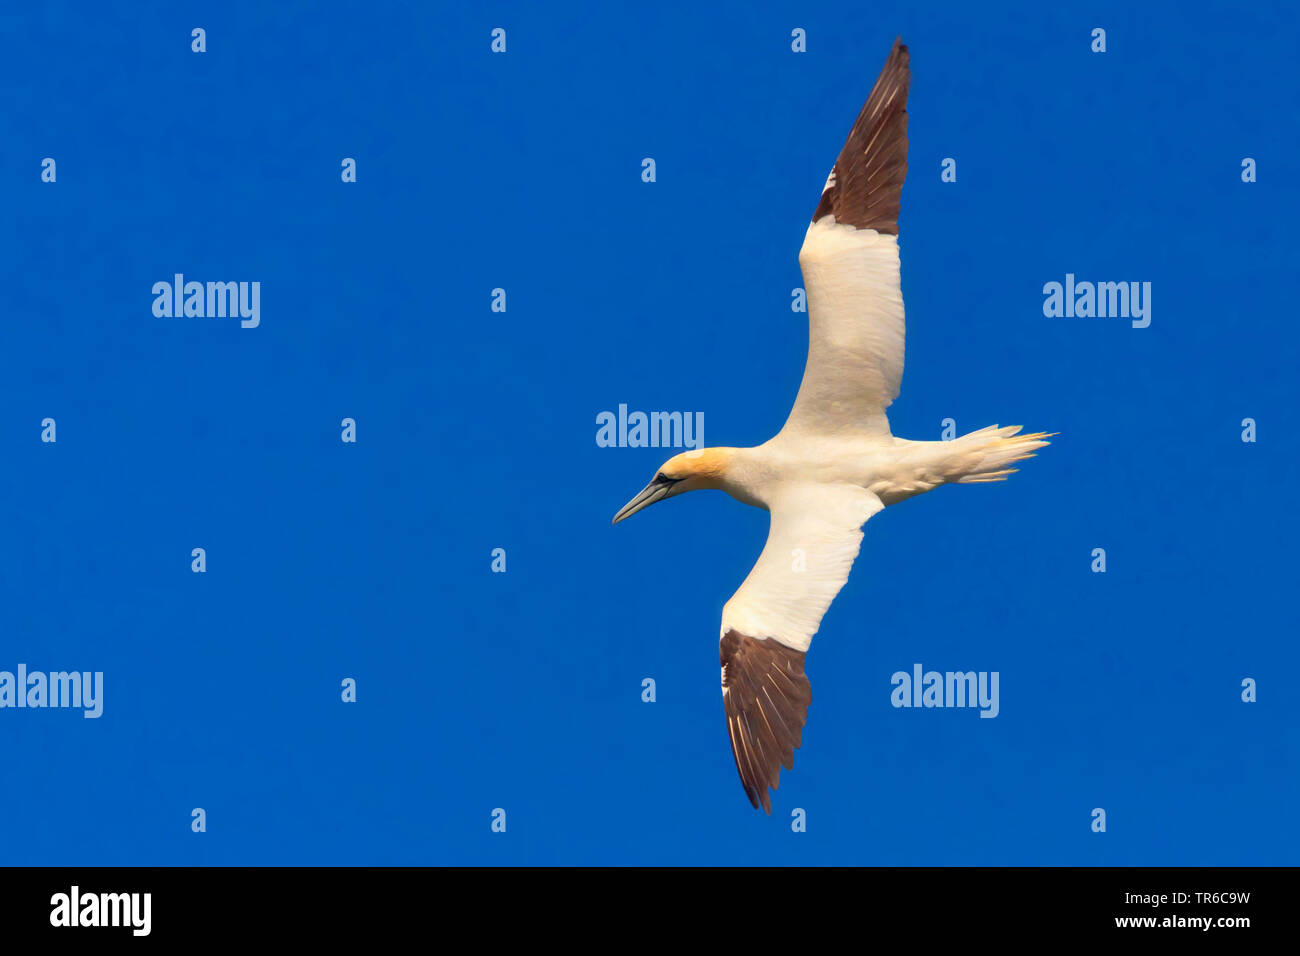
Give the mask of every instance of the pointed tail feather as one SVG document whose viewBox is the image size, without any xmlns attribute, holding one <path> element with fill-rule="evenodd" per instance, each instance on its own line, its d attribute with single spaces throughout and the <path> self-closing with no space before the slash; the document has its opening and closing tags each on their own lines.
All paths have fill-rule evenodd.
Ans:
<svg viewBox="0 0 1300 956">
<path fill-rule="evenodd" d="M 1058 433 L 1043 433 L 1019 434 L 1022 426 L 1001 427 L 994 425 L 955 439 L 953 466 L 947 480 L 958 483 L 979 483 L 1003 480 L 1018 469 L 1006 467 L 1011 464 L 1035 456 L 1036 450 L 1049 444 L 1046 440 Z"/>
</svg>

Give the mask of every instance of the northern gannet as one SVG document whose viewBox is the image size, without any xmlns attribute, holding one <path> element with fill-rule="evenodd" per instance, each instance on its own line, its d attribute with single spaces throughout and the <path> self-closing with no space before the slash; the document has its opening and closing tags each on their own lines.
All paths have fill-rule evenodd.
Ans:
<svg viewBox="0 0 1300 956">
<path fill-rule="evenodd" d="M 756 565 L 723 609 L 720 636 L 721 685 L 727 725 L 738 774 L 752 805 L 771 813 L 770 792 L 778 787 L 780 766 L 791 770 L 812 695 L 803 660 L 823 616 L 845 582 L 859 550 L 864 522 L 884 507 L 945 484 L 1001 481 L 1016 469 L 1008 467 L 1048 443 L 1046 433 L 1020 435 L 1020 427 L 990 426 L 950 441 L 912 441 L 892 436 L 885 410 L 899 394 L 904 360 L 904 320 L 897 235 L 901 192 L 907 169 L 906 102 L 910 76 L 908 48 L 897 40 L 827 179 L 798 257 L 805 282 L 811 341 L 802 382 L 787 422 L 774 438 L 755 448 L 706 448 L 678 454 L 663 465 L 648 486 L 614 516 L 615 524 L 655 502 L 697 489 L 718 489 L 770 513 L 769 535 Z"/>
</svg>

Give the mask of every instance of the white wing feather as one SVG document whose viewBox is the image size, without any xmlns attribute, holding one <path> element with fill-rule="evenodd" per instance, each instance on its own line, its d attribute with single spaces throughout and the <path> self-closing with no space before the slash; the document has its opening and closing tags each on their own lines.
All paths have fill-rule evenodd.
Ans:
<svg viewBox="0 0 1300 956">
<path fill-rule="evenodd" d="M 904 364 L 905 325 L 897 237 L 836 222 L 829 215 L 810 225 L 799 258 L 805 281 L 810 333 L 809 352 L 802 383 L 783 433 L 886 437 L 891 434 L 885 410 L 899 394 Z"/>
<path fill-rule="evenodd" d="M 806 651 L 832 601 L 846 582 L 863 538 L 861 526 L 884 506 L 877 496 L 863 488 L 846 484 L 800 484 L 782 489 L 769 503 L 771 519 L 767 542 L 753 569 L 723 610 L 721 634 L 731 630 L 755 638 L 774 638 L 792 649 Z"/>
</svg>

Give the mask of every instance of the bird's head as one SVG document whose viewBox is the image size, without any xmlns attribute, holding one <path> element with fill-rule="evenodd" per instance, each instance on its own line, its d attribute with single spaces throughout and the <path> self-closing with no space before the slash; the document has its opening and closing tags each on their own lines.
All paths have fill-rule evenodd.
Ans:
<svg viewBox="0 0 1300 956">
<path fill-rule="evenodd" d="M 718 448 L 708 448 L 688 451 L 673 457 L 663 464 L 652 481 L 613 517 L 614 525 L 655 502 L 692 490 L 722 487 L 722 481 L 732 460 L 732 449 Z"/>
</svg>

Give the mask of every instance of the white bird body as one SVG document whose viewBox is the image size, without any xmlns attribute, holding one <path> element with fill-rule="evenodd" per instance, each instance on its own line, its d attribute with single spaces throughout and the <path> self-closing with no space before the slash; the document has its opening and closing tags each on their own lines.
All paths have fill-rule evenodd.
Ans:
<svg viewBox="0 0 1300 956">
<path fill-rule="evenodd" d="M 753 448 L 711 448 L 686 452 L 667 461 L 652 482 L 614 517 L 615 523 L 659 500 L 692 490 L 714 488 L 771 513 L 768 539 L 752 571 L 723 608 L 720 647 L 724 708 L 737 768 L 750 801 L 770 812 L 769 789 L 777 789 L 780 765 L 790 770 L 812 696 L 803 659 L 828 607 L 847 580 L 869 518 L 887 506 L 945 484 L 1001 481 L 1014 470 L 1008 466 L 1047 444 L 1044 433 L 1020 435 L 1020 428 L 991 426 L 949 441 L 913 441 L 892 436 L 886 410 L 899 393 L 903 371 L 905 328 L 896 222 L 906 167 L 906 99 L 910 73 L 907 48 L 897 41 L 826 183 L 798 258 L 805 280 L 810 333 L 808 357 L 800 389 L 784 427 L 768 442 Z"/>
</svg>

